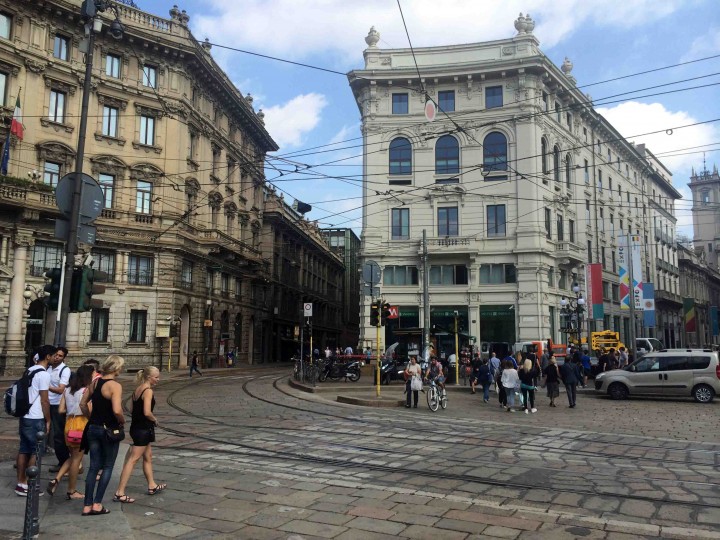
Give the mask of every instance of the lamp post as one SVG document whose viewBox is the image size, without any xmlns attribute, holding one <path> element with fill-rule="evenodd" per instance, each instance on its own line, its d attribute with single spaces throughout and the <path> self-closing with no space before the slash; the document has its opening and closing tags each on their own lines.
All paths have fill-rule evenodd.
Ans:
<svg viewBox="0 0 720 540">
<path fill-rule="evenodd" d="M 574 338 L 579 346 L 580 345 L 582 330 L 582 325 L 585 309 L 585 299 L 583 298 L 579 284 L 575 281 L 572 286 L 572 290 L 576 298 L 562 297 L 560 303 L 560 313 L 565 323 L 561 330 L 568 334 L 568 341 Z"/>
</svg>

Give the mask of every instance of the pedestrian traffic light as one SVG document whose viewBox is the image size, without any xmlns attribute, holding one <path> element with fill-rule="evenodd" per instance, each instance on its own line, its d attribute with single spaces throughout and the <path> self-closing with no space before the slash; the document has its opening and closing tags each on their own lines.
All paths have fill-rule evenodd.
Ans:
<svg viewBox="0 0 720 540">
<path fill-rule="evenodd" d="M 102 300 L 93 300 L 93 295 L 103 294 L 106 286 L 95 284 L 96 281 L 106 281 L 107 275 L 105 272 L 97 271 L 88 266 L 84 266 L 79 268 L 74 269 L 72 278 L 71 289 L 70 312 L 86 312 L 98 307 L 102 307 Z"/>
<path fill-rule="evenodd" d="M 45 304 L 50 311 L 57 311 L 59 306 L 60 296 L 60 284 L 62 276 L 62 268 L 54 268 L 45 272 L 43 276 L 47 280 L 49 280 L 44 287 L 45 294 Z"/>
<path fill-rule="evenodd" d="M 381 326 L 385 326 L 387 324 L 387 320 L 390 314 L 390 309 L 391 307 L 389 303 L 386 302 L 382 304 L 381 309 Z"/>
<path fill-rule="evenodd" d="M 375 327 L 380 326 L 379 314 L 379 305 L 377 302 L 373 302 L 370 307 L 370 325 Z"/>
</svg>

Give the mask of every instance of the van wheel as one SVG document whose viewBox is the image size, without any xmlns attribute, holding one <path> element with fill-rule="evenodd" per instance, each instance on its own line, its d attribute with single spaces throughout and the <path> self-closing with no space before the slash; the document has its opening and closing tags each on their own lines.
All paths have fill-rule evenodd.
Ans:
<svg viewBox="0 0 720 540">
<path fill-rule="evenodd" d="M 702 384 L 697 386 L 693 390 L 692 395 L 696 402 L 703 403 L 709 403 L 713 400 L 715 392 L 709 385 Z"/>
<path fill-rule="evenodd" d="M 612 383 L 608 389 L 608 393 L 612 399 L 617 400 L 627 399 L 629 394 L 628 390 L 626 386 L 620 383 Z"/>
</svg>

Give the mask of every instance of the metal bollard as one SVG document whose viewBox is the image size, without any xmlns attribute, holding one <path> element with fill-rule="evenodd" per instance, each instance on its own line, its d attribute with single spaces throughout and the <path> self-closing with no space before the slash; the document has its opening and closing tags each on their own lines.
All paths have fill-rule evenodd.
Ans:
<svg viewBox="0 0 720 540">
<path fill-rule="evenodd" d="M 40 486 L 40 478 L 42 459 L 45 449 L 45 433 L 41 431 L 36 434 L 37 445 L 36 446 L 36 464 L 30 467 L 26 470 L 26 474 L 28 481 L 28 495 L 26 503 L 24 526 L 23 535 L 23 540 L 28 540 L 39 537 L 39 508 Z"/>
</svg>

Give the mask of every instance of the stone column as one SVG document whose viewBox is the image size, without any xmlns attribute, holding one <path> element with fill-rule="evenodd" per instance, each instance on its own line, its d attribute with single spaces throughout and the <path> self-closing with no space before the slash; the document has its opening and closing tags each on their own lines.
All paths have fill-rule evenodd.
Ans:
<svg viewBox="0 0 720 540">
<path fill-rule="evenodd" d="M 73 355 L 79 351 L 80 347 L 79 331 L 80 325 L 80 313 L 68 313 L 67 333 L 65 341 L 66 345 Z"/>
<path fill-rule="evenodd" d="M 0 250 L 0 263 L 7 264 L 8 258 L 8 238 L 7 236 L 3 236 L 1 241 Z"/>
<path fill-rule="evenodd" d="M 27 267 L 28 251 L 33 244 L 32 234 L 27 232 L 17 232 L 15 238 L 13 257 L 13 277 L 11 282 L 6 343 L 7 357 L 7 369 L 14 371 L 24 367 L 25 361 L 23 322 L 25 318 L 25 301 L 23 296 Z"/>
</svg>

